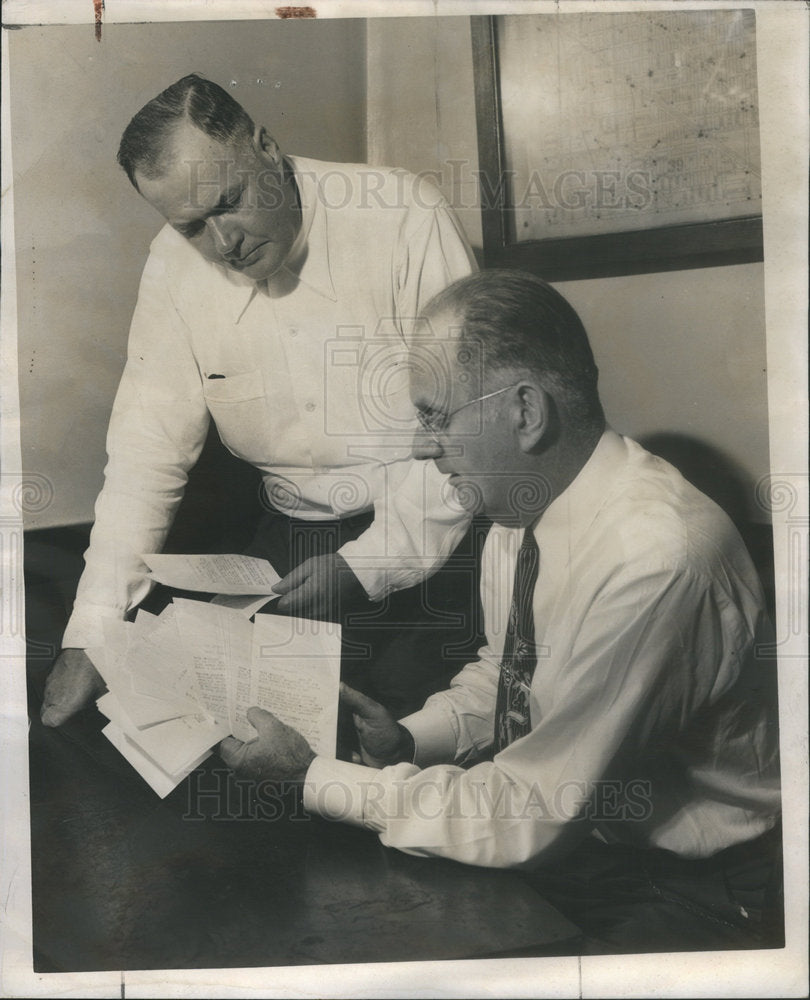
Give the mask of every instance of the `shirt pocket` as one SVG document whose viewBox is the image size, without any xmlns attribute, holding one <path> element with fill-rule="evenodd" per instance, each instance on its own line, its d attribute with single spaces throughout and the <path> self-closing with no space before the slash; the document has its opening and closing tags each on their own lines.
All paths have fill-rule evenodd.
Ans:
<svg viewBox="0 0 810 1000">
<path fill-rule="evenodd" d="M 262 373 L 259 369 L 222 378 L 203 379 L 203 392 L 208 410 L 213 418 L 223 443 L 234 455 L 254 464 L 265 464 L 271 460 L 271 438 L 270 417 Z"/>
</svg>

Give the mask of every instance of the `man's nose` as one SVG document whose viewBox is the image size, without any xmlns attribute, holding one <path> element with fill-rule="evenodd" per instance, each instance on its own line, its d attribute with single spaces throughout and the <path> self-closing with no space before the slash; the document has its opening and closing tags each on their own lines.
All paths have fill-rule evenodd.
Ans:
<svg viewBox="0 0 810 1000">
<path fill-rule="evenodd" d="M 438 440 L 429 432 L 425 429 L 420 427 L 415 433 L 412 444 L 412 453 L 414 458 L 418 460 L 427 460 L 439 458 L 443 455 L 443 450 Z"/>
<path fill-rule="evenodd" d="M 212 216 L 207 221 L 217 253 L 223 256 L 231 255 L 238 247 L 241 239 L 237 228 L 221 217 Z"/>
</svg>

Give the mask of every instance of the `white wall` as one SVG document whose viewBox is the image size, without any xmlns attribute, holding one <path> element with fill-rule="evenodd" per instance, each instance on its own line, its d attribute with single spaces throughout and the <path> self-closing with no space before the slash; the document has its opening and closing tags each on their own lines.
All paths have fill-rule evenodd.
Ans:
<svg viewBox="0 0 810 1000">
<path fill-rule="evenodd" d="M 558 283 L 558 287 L 580 313 L 588 330 L 601 373 L 601 392 L 609 420 L 618 430 L 636 437 L 662 433 L 684 435 L 694 440 L 696 456 L 702 445 L 732 483 L 740 483 L 745 513 L 753 520 L 765 520 L 767 515 L 755 504 L 755 484 L 769 469 L 763 265 L 747 265 Z M 482 240 L 475 179 L 478 166 L 471 43 L 468 17 L 450 17 L 434 19 L 397 19 L 368 22 L 368 150 L 374 163 L 396 163 L 415 171 L 433 171 L 444 194 L 457 209 L 473 246 L 480 249 Z"/>
<path fill-rule="evenodd" d="M 363 21 L 267 21 L 124 25 L 106 24 L 99 44 L 90 25 L 30 27 L 10 32 L 15 228 L 18 273 L 19 367 L 24 471 L 49 478 L 55 491 L 52 505 L 25 520 L 28 528 L 91 521 L 94 501 L 102 481 L 106 424 L 124 361 L 128 326 L 148 245 L 163 221 L 135 192 L 114 160 L 120 135 L 133 114 L 164 87 L 188 72 L 197 71 L 230 88 L 255 119 L 266 124 L 288 151 L 325 159 L 361 161 L 365 158 L 365 27 Z"/>
<path fill-rule="evenodd" d="M 371 164 L 402 166 L 414 172 L 431 171 L 440 188 L 455 209 L 474 247 L 481 247 L 481 225 L 477 183 L 474 172 L 478 169 L 473 72 L 469 17 L 442 17 L 438 18 L 401 18 L 369 20 L 367 30 L 368 155 Z"/>
</svg>

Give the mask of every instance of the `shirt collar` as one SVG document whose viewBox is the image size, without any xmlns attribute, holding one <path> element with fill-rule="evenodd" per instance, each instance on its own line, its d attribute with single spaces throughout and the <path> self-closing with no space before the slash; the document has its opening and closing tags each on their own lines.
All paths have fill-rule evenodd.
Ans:
<svg viewBox="0 0 810 1000">
<path fill-rule="evenodd" d="M 608 484 L 623 464 L 626 457 L 626 447 L 624 439 L 608 426 L 604 432 L 591 455 L 576 477 L 562 493 L 545 510 L 534 526 L 534 534 L 542 553 L 544 541 L 567 536 L 567 544 L 574 546 L 592 523 L 609 494 Z"/>
<path fill-rule="evenodd" d="M 289 156 L 284 158 L 293 172 L 298 191 L 301 210 L 301 226 L 298 234 L 283 265 L 272 278 L 261 282 L 254 282 L 249 279 L 225 269 L 230 279 L 238 279 L 236 283 L 246 285 L 246 295 L 239 298 L 235 319 L 237 324 L 258 294 L 263 294 L 272 298 L 286 295 L 301 283 L 331 301 L 337 301 L 329 261 L 329 246 L 327 220 L 319 194 L 319 190 L 315 170 L 307 168 L 308 161 L 302 158 Z"/>
</svg>

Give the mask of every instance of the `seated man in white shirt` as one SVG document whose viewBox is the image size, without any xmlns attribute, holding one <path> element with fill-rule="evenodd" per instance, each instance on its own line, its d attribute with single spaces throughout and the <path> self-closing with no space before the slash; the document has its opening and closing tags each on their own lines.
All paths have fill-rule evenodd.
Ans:
<svg viewBox="0 0 810 1000">
<path fill-rule="evenodd" d="M 178 81 L 142 108 L 123 132 L 118 159 L 136 189 L 168 222 L 152 243 L 131 325 L 128 356 L 110 422 L 107 446 L 109 459 L 74 609 L 44 695 L 42 720 L 59 726 L 103 687 L 84 650 L 103 643 L 103 619 L 125 617 L 143 601 L 151 587 L 141 555 L 161 550 L 212 419 L 226 448 L 261 472 L 267 513 L 249 553 L 267 557 L 283 576 L 277 610 L 306 617 L 361 618 L 345 630 L 347 676 L 399 713 L 419 707 L 428 693 L 443 688 L 454 671 L 435 672 L 442 659 L 426 652 L 475 640 L 474 552 L 444 586 L 424 583 L 443 566 L 468 531 L 469 514 L 451 501 L 445 476 L 411 457 L 410 441 L 416 422 L 404 364 L 416 317 L 434 294 L 475 267 L 470 248 L 451 209 L 432 184 L 403 170 L 324 162 L 283 155 L 274 139 L 222 88 L 193 74 Z M 377 653 L 372 675 L 368 649 Z M 462 621 L 452 636 L 447 623 Z"/>
<path fill-rule="evenodd" d="M 341 698 L 353 709 L 363 763 L 317 758 L 299 734 L 259 708 L 249 714 L 259 736 L 247 745 L 229 737 L 220 754 L 238 773 L 265 779 L 301 781 L 308 811 L 375 830 L 384 844 L 415 855 L 444 857 L 475 865 L 525 868 L 545 896 L 585 930 L 592 950 L 736 947 L 773 941 L 774 929 L 764 918 L 777 877 L 780 804 L 777 721 L 771 662 L 763 654 L 769 633 L 759 580 L 737 531 L 722 511 L 667 464 L 606 426 L 597 390 L 597 370 L 585 332 L 573 308 L 549 286 L 526 273 L 490 271 L 462 279 L 438 295 L 424 314 L 434 333 L 455 331 L 439 358 L 439 342 L 426 339 L 411 358 L 411 394 L 423 423 L 413 450 L 445 472 L 468 509 L 484 509 L 494 522 L 483 553 L 482 588 L 487 643 L 444 692 L 430 696 L 422 710 L 397 721 L 373 700 L 344 687 Z"/>
</svg>

